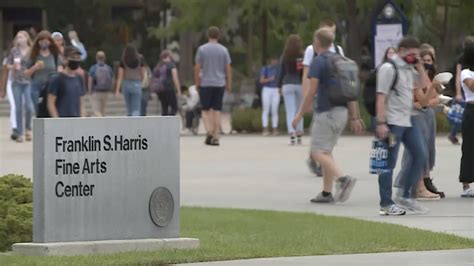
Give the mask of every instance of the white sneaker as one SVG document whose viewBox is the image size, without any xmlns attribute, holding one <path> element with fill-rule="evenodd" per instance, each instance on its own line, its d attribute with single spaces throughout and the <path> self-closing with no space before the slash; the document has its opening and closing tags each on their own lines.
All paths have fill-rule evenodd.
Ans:
<svg viewBox="0 0 474 266">
<path fill-rule="evenodd" d="M 406 213 L 406 211 L 395 204 L 392 204 L 392 205 L 385 207 L 381 207 L 379 211 L 380 216 L 381 215 L 388 216 L 396 216 L 405 215 Z"/>
<path fill-rule="evenodd" d="M 399 198 L 397 204 L 401 206 L 400 207 L 404 209 L 410 214 L 425 214 L 429 212 L 429 209 L 418 204 L 416 200 L 411 198 Z"/>
<path fill-rule="evenodd" d="M 466 198 L 474 198 L 474 190 L 470 188 L 466 188 L 468 189 L 465 189 L 461 195 L 461 197 Z"/>
</svg>

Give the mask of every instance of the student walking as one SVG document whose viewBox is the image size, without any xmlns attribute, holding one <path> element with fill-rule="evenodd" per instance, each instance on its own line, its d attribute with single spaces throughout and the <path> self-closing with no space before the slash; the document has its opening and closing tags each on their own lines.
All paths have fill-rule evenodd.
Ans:
<svg viewBox="0 0 474 266">
<path fill-rule="evenodd" d="M 313 159 L 321 164 L 323 172 L 323 188 L 321 193 L 310 201 L 314 203 L 323 203 L 344 202 L 348 199 L 357 179 L 343 173 L 337 166 L 333 156 L 333 150 L 337 143 L 339 137 L 346 126 L 348 121 L 348 108 L 350 113 L 350 125 L 352 130 L 356 133 L 363 133 L 364 126 L 360 118 L 357 101 L 349 101 L 343 105 L 332 101 L 328 94 L 332 84 L 337 83 L 331 66 L 335 55 L 329 51 L 330 47 L 334 40 L 334 35 L 329 29 L 320 29 L 314 33 L 314 46 L 318 55 L 312 62 L 309 71 L 310 84 L 309 90 L 305 92 L 303 103 L 292 122 L 292 127 L 297 128 L 306 110 L 310 109 L 313 97 L 318 93 L 317 104 L 314 108 L 314 117 L 311 132 L 311 155 Z M 336 177 L 336 191 L 334 195 L 332 194 L 334 181 Z M 358 77 L 358 73 L 352 73 L 354 77 Z M 358 80 L 353 80 L 354 84 L 358 84 Z"/>
<path fill-rule="evenodd" d="M 420 214 L 428 212 L 428 209 L 418 204 L 411 193 L 423 172 L 427 157 L 423 144 L 423 137 L 418 127 L 414 126 L 411 117 L 414 95 L 422 107 L 426 107 L 433 94 L 434 86 L 427 86 L 429 79 L 419 58 L 419 41 L 412 37 L 405 37 L 400 42 L 397 54 L 393 58 L 394 66 L 391 62 L 383 64 L 377 71 L 376 128 L 376 135 L 379 139 L 388 141 L 388 157 L 389 171 L 379 175 L 380 215 L 403 215 L 407 213 Z M 400 194 L 392 200 L 392 178 L 401 142 L 413 159 L 405 177 L 404 186 Z M 396 76 L 398 79 L 392 90 L 391 85 Z M 422 88 L 428 88 L 425 95 Z"/>
<path fill-rule="evenodd" d="M 176 66 L 172 60 L 171 53 L 167 50 L 163 50 L 160 55 L 160 62 L 156 66 L 153 71 L 151 83 L 151 90 L 157 93 L 157 95 L 162 107 L 162 116 L 172 116 L 176 115 L 178 110 L 177 97 L 181 96 L 181 87 L 178 76 L 178 72 Z"/>
<path fill-rule="evenodd" d="M 60 50 L 55 44 L 53 39 L 48 31 L 41 31 L 37 36 L 32 46 L 29 61 L 28 68 L 24 73 L 31 78 L 31 96 L 36 115 L 38 116 L 38 110 L 39 98 L 43 90 L 45 90 L 49 75 L 63 70 L 62 64 L 63 64 L 60 54 Z"/>
<path fill-rule="evenodd" d="M 88 87 L 88 91 L 91 97 L 92 108 L 95 116 L 97 117 L 101 117 L 105 116 L 105 107 L 106 107 L 109 95 L 112 89 L 114 77 L 114 73 L 111 67 L 106 64 L 106 54 L 102 51 L 98 51 L 96 54 L 96 64 L 90 67 L 89 72 Z"/>
<path fill-rule="evenodd" d="M 9 119 L 11 131 L 10 140 L 16 141 L 17 137 L 18 137 L 16 121 L 16 113 L 15 102 L 12 90 L 12 75 L 10 70 L 9 70 L 7 61 L 8 54 L 4 59 L 2 63 L 2 69 L 0 89 L 0 100 L 6 96 L 9 104 L 10 110 L 9 115 Z"/>
<path fill-rule="evenodd" d="M 77 74 L 76 70 L 79 68 L 81 55 L 80 51 L 74 47 L 65 47 L 65 70 L 59 74 L 54 74 L 49 83 L 48 90 L 48 98 L 47 105 L 50 116 L 54 118 L 61 117 L 79 117 L 84 116 L 84 103 L 83 99 L 86 92 L 85 85 L 81 76 Z"/>
<path fill-rule="evenodd" d="M 33 104 L 31 98 L 31 82 L 29 77 L 24 73 L 27 69 L 28 55 L 30 51 L 32 43 L 27 31 L 19 31 L 16 36 L 13 42 L 14 46 L 10 51 L 7 60 L 8 67 L 12 73 L 12 88 L 15 104 L 16 131 L 17 135 L 16 142 L 23 142 L 23 135 L 28 142 L 32 140 L 31 124 L 33 111 Z M 25 117 L 23 117 L 23 110 L 25 110 Z"/>
<path fill-rule="evenodd" d="M 262 117 L 263 135 L 266 136 L 270 135 L 270 131 L 268 127 L 269 121 L 269 115 L 271 115 L 272 122 L 271 126 L 273 135 L 278 135 L 278 115 L 280 99 L 280 92 L 277 85 L 278 79 L 277 81 L 278 73 L 278 59 L 274 57 L 269 60 L 269 64 L 263 67 L 260 72 L 260 83 L 264 86 L 261 93 L 262 105 Z"/>
<path fill-rule="evenodd" d="M 221 130 L 221 114 L 223 98 L 225 88 L 229 94 L 232 89 L 232 76 L 231 59 L 227 48 L 218 42 L 220 34 L 220 29 L 212 25 L 207 31 L 208 42 L 200 46 L 197 51 L 195 61 L 195 70 L 194 74 L 195 84 L 198 88 L 202 107 L 202 114 L 205 125 L 208 132 L 205 141 L 205 145 L 219 146 L 219 142 Z"/>
<path fill-rule="evenodd" d="M 306 47 L 304 55 L 303 64 L 303 75 L 302 80 L 303 92 L 309 90 L 310 80 L 308 77 L 309 68 L 313 60 L 317 54 L 313 47 L 313 43 L 312 43 Z M 310 170 L 313 173 L 317 176 L 322 177 L 322 171 L 319 163 L 313 160 L 310 153 L 308 160 L 307 158 L 307 163 Z M 331 19 L 323 19 L 319 25 L 319 29 L 327 29 L 331 31 L 336 36 L 336 23 Z M 342 47 L 338 45 L 333 42 L 329 50 L 331 52 L 344 56 L 344 51 Z M 316 100 L 313 100 L 314 104 L 316 104 Z"/>
<path fill-rule="evenodd" d="M 282 96 L 283 94 L 286 113 L 287 129 L 289 137 L 289 145 L 302 144 L 302 135 L 304 134 L 303 119 L 299 122 L 296 128 L 293 128 L 292 122 L 295 117 L 303 98 L 302 85 L 302 73 L 303 67 L 302 63 L 303 59 L 302 40 L 298 35 L 292 34 L 287 38 L 281 61 L 279 78 L 277 87 L 282 88 Z"/>
<path fill-rule="evenodd" d="M 464 63 L 466 68 L 461 71 L 460 79 L 467 104 L 464 112 L 462 126 L 462 154 L 459 178 L 459 180 L 463 185 L 463 191 L 460 197 L 467 197 L 474 198 L 474 191 L 469 185 L 474 182 L 474 36 L 471 36 L 466 39 L 464 47 Z"/>
<path fill-rule="evenodd" d="M 436 135 L 436 126 L 435 107 L 439 104 L 439 100 L 437 91 L 439 83 L 433 83 L 433 79 L 436 73 L 435 58 L 433 54 L 428 50 L 422 50 L 420 54 L 427 74 L 431 81 L 429 86 L 432 86 L 432 96 L 427 104 L 424 108 L 420 103 L 416 97 L 412 114 L 412 126 L 416 127 L 420 130 L 422 137 L 422 141 L 424 152 L 427 154 L 423 173 L 416 185 L 416 191 L 413 191 L 415 197 L 419 200 L 439 200 L 445 193 L 438 192 L 436 187 L 433 185 L 430 173 L 433 169 L 435 165 L 436 153 L 436 147 L 435 143 Z M 404 186 L 405 179 L 409 172 L 413 159 L 410 152 L 406 149 L 403 154 L 401 168 L 399 173 L 395 182 L 395 187 L 402 189 Z M 428 88 L 423 88 L 425 92 Z"/>
<path fill-rule="evenodd" d="M 120 97 L 120 88 L 125 100 L 127 111 L 127 116 L 140 116 L 141 103 L 142 91 L 141 87 L 141 83 L 143 79 L 143 64 L 140 60 L 139 54 L 136 47 L 130 44 L 125 47 L 123 51 L 119 69 L 118 74 L 115 91 L 116 97 Z"/>
</svg>

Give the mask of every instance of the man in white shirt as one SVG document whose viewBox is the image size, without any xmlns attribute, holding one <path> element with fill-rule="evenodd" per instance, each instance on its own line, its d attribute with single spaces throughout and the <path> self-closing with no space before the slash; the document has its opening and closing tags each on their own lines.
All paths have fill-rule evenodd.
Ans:
<svg viewBox="0 0 474 266">
<path fill-rule="evenodd" d="M 304 55 L 303 64 L 303 76 L 302 81 L 303 91 L 308 91 L 310 82 L 308 75 L 309 68 L 313 59 L 316 55 L 314 49 L 313 44 L 311 44 L 306 47 Z M 319 25 L 319 29 L 327 29 L 331 31 L 335 36 L 336 32 L 336 25 L 334 21 L 330 19 L 326 19 L 321 21 Z M 307 161 L 310 171 L 317 175 L 317 176 L 322 177 L 322 172 L 320 167 L 318 163 L 311 159 L 311 155 Z M 333 43 L 329 49 L 330 52 L 337 53 L 344 56 L 344 52 L 341 46 L 337 45 Z"/>
</svg>

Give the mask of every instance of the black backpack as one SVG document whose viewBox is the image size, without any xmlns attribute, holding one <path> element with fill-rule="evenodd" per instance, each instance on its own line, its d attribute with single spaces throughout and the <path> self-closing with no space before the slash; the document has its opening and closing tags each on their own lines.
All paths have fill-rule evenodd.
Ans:
<svg viewBox="0 0 474 266">
<path fill-rule="evenodd" d="M 61 87 L 63 87 L 63 81 L 62 74 L 60 73 L 55 73 L 48 74 L 48 78 L 46 83 L 44 87 L 40 92 L 39 98 L 37 119 L 38 118 L 50 118 L 51 116 L 48 109 L 48 89 L 50 84 L 54 78 L 58 78 L 60 83 L 61 81 Z"/>
<path fill-rule="evenodd" d="M 376 117 L 376 109 L 377 87 L 377 73 L 378 67 L 377 69 L 372 71 L 367 81 L 366 82 L 365 88 L 363 94 L 364 105 L 367 111 L 372 117 Z M 395 90 L 395 86 L 398 80 L 398 68 L 393 60 L 388 60 L 387 63 L 389 63 L 393 66 L 395 70 L 395 74 L 394 79 L 391 85 L 390 90 L 390 91 L 394 89 L 398 96 L 398 92 Z"/>
</svg>

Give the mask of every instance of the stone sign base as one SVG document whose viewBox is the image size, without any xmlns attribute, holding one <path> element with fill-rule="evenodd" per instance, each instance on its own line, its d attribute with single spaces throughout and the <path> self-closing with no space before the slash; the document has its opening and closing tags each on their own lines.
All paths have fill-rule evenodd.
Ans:
<svg viewBox="0 0 474 266">
<path fill-rule="evenodd" d="M 122 252 L 141 251 L 154 251 L 166 249 L 195 249 L 199 247 L 199 239 L 193 238 L 165 238 L 161 239 L 146 239 L 124 240 L 112 240 L 92 241 L 70 242 L 42 243 L 17 243 L 12 246 L 13 254 L 39 256 L 65 256 L 82 255 L 105 254 L 109 254 Z"/>
</svg>

